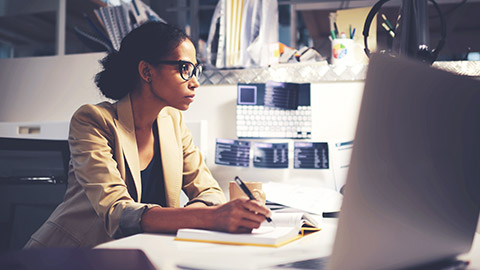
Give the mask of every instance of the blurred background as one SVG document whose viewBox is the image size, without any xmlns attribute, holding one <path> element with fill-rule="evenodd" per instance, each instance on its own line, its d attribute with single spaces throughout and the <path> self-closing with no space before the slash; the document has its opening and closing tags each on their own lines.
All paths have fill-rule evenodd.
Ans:
<svg viewBox="0 0 480 270">
<path fill-rule="evenodd" d="M 101 7 L 120 4 L 121 1 L 130 2 L 130 0 L 7 0 L 0 0 L 0 58 L 8 58 L 85 53 L 104 50 L 100 48 L 94 48 L 88 46 L 78 38 L 74 28 L 89 29 L 85 15 L 97 22 L 93 11 Z M 303 46 L 315 48 L 321 55 L 329 56 L 331 50 L 329 14 L 338 10 L 372 6 L 378 1 L 364 0 L 278 0 L 279 24 L 279 42 L 298 50 Z M 477 16 L 480 12 L 480 0 L 437 0 L 447 21 L 447 42 L 438 59 L 439 60 L 480 60 L 480 21 Z M 142 0 L 148 6 L 167 22 L 186 30 L 197 44 L 200 52 L 207 39 L 213 14 L 218 0 Z M 430 32 L 432 44 L 436 44 L 439 37 L 439 20 L 435 10 L 430 6 Z M 402 0 L 393 0 L 386 3 L 381 12 L 394 23 Z M 389 35 L 381 26 L 382 20 L 377 20 L 377 42 L 379 50 L 386 47 Z M 361 35 L 361 29 L 357 29 L 357 35 Z"/>
</svg>

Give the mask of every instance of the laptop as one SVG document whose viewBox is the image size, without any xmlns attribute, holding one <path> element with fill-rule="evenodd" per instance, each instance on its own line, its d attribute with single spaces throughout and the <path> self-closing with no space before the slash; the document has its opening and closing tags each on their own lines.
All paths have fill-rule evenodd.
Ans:
<svg viewBox="0 0 480 270">
<path fill-rule="evenodd" d="M 470 251 L 478 220 L 480 197 L 480 81 L 442 71 L 409 59 L 401 59 L 379 54 L 370 59 L 346 185 L 333 251 L 326 264 L 323 259 L 303 263 L 313 265 L 312 269 L 360 269 L 441 269 L 455 260 L 456 256 Z M 283 266 L 287 268 L 302 269 L 302 261 Z"/>
</svg>

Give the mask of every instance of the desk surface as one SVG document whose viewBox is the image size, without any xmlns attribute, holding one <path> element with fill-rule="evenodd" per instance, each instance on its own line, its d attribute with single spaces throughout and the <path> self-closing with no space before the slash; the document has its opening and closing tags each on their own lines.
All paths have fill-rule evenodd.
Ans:
<svg viewBox="0 0 480 270">
<path fill-rule="evenodd" d="M 336 231 L 337 219 L 324 219 L 322 231 L 308 235 L 299 240 L 278 248 L 246 246 L 221 245 L 217 244 L 175 241 L 173 235 L 154 234 L 139 234 L 100 245 L 96 248 L 131 248 L 143 250 L 157 269 L 178 269 L 176 265 L 198 269 L 267 269 L 273 265 L 324 256 L 328 256 L 331 252 Z M 476 233 L 472 250 L 460 258 L 469 259 L 471 263 L 468 269 L 480 270 L 480 234 Z"/>
</svg>

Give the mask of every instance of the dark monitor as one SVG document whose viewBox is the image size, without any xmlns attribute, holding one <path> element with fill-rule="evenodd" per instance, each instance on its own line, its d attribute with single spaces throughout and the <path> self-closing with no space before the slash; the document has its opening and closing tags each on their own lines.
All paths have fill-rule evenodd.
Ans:
<svg viewBox="0 0 480 270">
<path fill-rule="evenodd" d="M 30 139 L 0 138 L 0 181 L 3 183 L 7 182 L 16 183 L 37 182 L 35 183 L 47 182 L 54 183 L 66 181 L 68 168 L 69 156 L 70 155 L 67 141 L 44 140 Z"/>
<path fill-rule="evenodd" d="M 237 104 L 244 105 L 257 105 L 257 85 L 239 85 L 238 88 L 238 99 Z"/>
<path fill-rule="evenodd" d="M 68 141 L 30 139 L 0 138 L 0 252 L 10 250 L 22 248 L 34 231 L 38 229 L 62 200 L 65 193 L 70 155 Z"/>
</svg>

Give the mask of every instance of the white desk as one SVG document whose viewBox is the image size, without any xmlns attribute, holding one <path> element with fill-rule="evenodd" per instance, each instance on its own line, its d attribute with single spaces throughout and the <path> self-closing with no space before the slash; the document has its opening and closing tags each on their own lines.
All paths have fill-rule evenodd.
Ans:
<svg viewBox="0 0 480 270">
<path fill-rule="evenodd" d="M 324 219 L 322 231 L 310 235 L 281 247 L 277 248 L 245 246 L 238 246 L 191 242 L 173 241 L 173 235 L 151 234 L 139 234 L 100 245 L 96 248 L 116 248 L 141 249 L 158 269 L 166 270 L 177 269 L 177 265 L 201 269 L 240 269 L 244 270 L 253 269 L 267 269 L 273 265 L 324 256 L 328 256 L 332 250 L 337 223 L 337 219 Z M 480 234 L 477 232 L 472 250 L 461 258 L 472 260 L 469 269 L 480 270 Z"/>
</svg>

